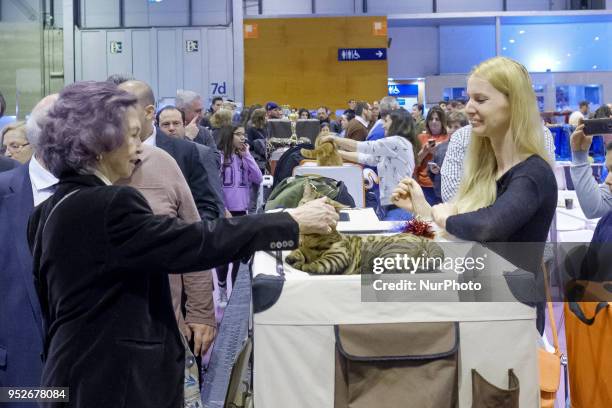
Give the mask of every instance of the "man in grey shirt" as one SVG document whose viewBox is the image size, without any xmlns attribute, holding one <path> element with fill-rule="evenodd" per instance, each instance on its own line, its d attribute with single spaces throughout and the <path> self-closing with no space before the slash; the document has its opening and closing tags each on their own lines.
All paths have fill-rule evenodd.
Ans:
<svg viewBox="0 0 612 408">
<path fill-rule="evenodd" d="M 466 158 L 468 146 L 471 139 L 472 127 L 470 124 L 456 131 L 452 136 L 449 142 L 446 154 L 441 169 L 441 193 L 443 202 L 450 202 L 458 192 L 463 174 L 463 165 Z M 555 150 L 554 141 L 551 132 L 547 127 L 543 126 L 543 130 L 546 149 L 549 153 L 553 162 L 555 158 Z"/>
<path fill-rule="evenodd" d="M 598 218 L 603 216 L 610 211 L 612 211 L 612 142 L 606 146 L 606 155 L 605 164 L 608 170 L 608 176 L 606 177 L 604 185 L 598 186 L 596 181 L 592 173 L 591 166 L 588 159 L 588 153 L 593 137 L 585 135 L 583 131 L 585 125 L 581 124 L 575 130 L 571 136 L 572 164 L 570 171 L 572 181 L 574 185 L 580 206 L 587 218 Z"/>
</svg>

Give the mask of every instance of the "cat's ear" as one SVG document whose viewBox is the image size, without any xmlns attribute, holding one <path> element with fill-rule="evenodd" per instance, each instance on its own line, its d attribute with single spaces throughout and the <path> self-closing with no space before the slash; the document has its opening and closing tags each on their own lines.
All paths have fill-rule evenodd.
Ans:
<svg viewBox="0 0 612 408">
<path fill-rule="evenodd" d="M 304 203 L 311 201 L 312 201 L 317 198 L 316 196 L 316 192 L 313 187 L 311 183 L 307 180 L 304 184 L 304 189 L 301 202 Z"/>
</svg>

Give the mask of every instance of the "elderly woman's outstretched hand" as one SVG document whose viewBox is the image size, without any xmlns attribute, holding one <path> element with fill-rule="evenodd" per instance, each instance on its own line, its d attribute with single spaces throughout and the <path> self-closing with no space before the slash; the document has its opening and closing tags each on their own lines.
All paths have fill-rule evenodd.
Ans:
<svg viewBox="0 0 612 408">
<path fill-rule="evenodd" d="M 426 218 L 431 218 L 431 207 L 425 198 L 422 188 L 413 178 L 407 177 L 400 182 L 392 194 L 391 201 L 393 204 L 414 214 Z"/>
<path fill-rule="evenodd" d="M 334 207 L 326 203 L 326 198 L 325 197 L 309 202 L 301 206 L 287 211 L 299 225 L 300 233 L 303 234 L 321 234 L 330 233 L 337 224 L 339 217 Z"/>
</svg>

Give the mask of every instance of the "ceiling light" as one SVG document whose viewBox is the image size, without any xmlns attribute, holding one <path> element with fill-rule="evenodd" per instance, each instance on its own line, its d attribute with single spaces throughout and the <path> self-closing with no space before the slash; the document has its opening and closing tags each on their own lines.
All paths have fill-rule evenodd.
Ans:
<svg viewBox="0 0 612 408">
<path fill-rule="evenodd" d="M 515 43 L 515 40 L 513 39 L 509 39 L 509 43 Z"/>
</svg>

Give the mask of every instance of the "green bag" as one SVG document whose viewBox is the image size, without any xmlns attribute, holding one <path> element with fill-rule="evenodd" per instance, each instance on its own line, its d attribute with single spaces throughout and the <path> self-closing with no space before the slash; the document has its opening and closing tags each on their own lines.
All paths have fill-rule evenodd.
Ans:
<svg viewBox="0 0 612 408">
<path fill-rule="evenodd" d="M 334 200 L 337 198 L 342 187 L 343 183 L 327 177 L 311 175 L 300 175 L 287 178 L 279 183 L 272 191 L 265 206 L 265 211 L 281 208 L 296 208 L 303 195 L 305 182 L 310 182 L 316 191 Z"/>
</svg>

